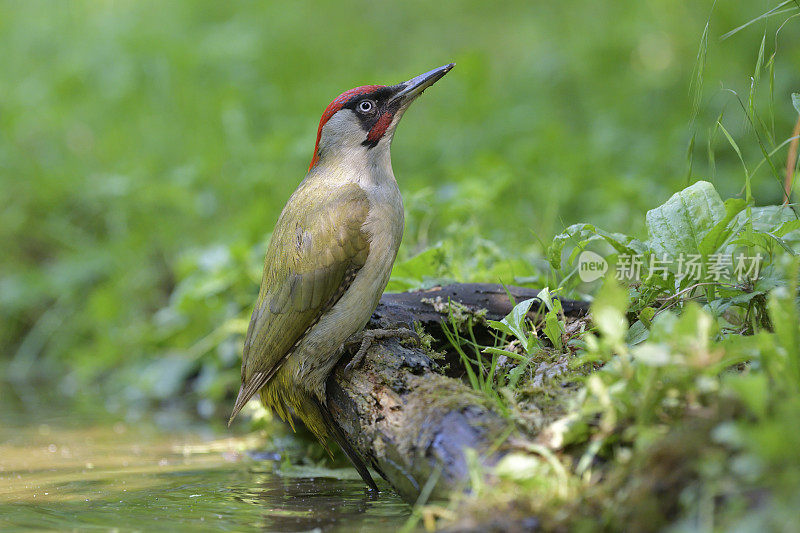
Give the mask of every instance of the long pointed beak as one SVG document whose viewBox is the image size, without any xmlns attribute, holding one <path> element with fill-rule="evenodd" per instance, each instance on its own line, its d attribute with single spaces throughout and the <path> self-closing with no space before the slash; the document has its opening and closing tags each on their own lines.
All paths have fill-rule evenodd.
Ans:
<svg viewBox="0 0 800 533">
<path fill-rule="evenodd" d="M 392 103 L 400 100 L 402 106 L 408 105 L 426 89 L 440 79 L 455 66 L 455 63 L 450 63 L 427 72 L 395 86 L 396 92 L 389 102 Z"/>
</svg>

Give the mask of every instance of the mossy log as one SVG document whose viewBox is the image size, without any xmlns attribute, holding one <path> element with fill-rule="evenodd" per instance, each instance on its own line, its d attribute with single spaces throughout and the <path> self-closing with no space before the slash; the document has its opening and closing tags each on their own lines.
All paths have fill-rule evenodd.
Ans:
<svg viewBox="0 0 800 533">
<path fill-rule="evenodd" d="M 404 499 L 413 503 L 430 479 L 431 498 L 445 497 L 453 491 L 465 489 L 469 474 L 467 449 L 474 449 L 476 459 L 486 465 L 495 464 L 508 450 L 503 442 L 513 429 L 513 423 L 496 412 L 485 398 L 460 379 L 456 369 L 463 368 L 460 364 L 450 364 L 450 372 L 442 371 L 447 365 L 420 346 L 391 338 L 373 343 L 359 368 L 350 372 L 343 372 L 349 357 L 345 355 L 327 385 L 328 403 L 334 418 L 365 462 L 391 484 Z M 414 322 L 419 323 L 441 348 L 447 347 L 441 324 L 448 300 L 460 304 L 461 311 L 471 312 L 490 320 L 501 320 L 513 307 L 503 286 L 490 284 L 455 284 L 423 291 L 384 295 L 367 328 L 413 327 Z M 584 314 L 588 307 L 587 303 L 561 300 L 567 316 Z M 517 302 L 535 297 L 538 291 L 514 286 L 507 288 Z M 480 319 L 475 326 L 476 334 L 489 336 Z"/>
</svg>

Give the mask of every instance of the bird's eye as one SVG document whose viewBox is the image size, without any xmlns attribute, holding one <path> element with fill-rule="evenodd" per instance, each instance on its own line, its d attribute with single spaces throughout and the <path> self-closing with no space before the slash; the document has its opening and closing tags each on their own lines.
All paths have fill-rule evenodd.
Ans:
<svg viewBox="0 0 800 533">
<path fill-rule="evenodd" d="M 359 103 L 358 108 L 360 112 L 364 113 L 368 113 L 372 111 L 374 107 L 374 103 L 372 101 L 368 100 L 364 100 Z"/>
</svg>

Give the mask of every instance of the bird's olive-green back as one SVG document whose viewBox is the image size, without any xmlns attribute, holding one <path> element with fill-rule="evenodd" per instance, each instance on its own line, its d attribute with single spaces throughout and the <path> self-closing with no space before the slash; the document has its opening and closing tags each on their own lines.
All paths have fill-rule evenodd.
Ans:
<svg viewBox="0 0 800 533">
<path fill-rule="evenodd" d="M 275 228 L 266 254 L 264 272 L 258 298 L 247 332 L 244 348 L 242 372 L 243 383 L 248 382 L 254 374 L 271 375 L 302 336 L 341 296 L 355 274 L 365 263 L 369 250 L 367 237 L 362 228 L 369 211 L 369 202 L 363 189 L 354 183 L 332 188 L 306 179 L 293 194 L 280 216 Z"/>
</svg>

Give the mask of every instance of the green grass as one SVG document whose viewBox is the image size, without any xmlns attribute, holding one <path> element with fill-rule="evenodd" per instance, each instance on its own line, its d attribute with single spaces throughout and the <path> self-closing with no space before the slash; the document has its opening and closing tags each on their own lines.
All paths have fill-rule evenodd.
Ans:
<svg viewBox="0 0 800 533">
<path fill-rule="evenodd" d="M 340 91 L 365 83 L 393 83 L 453 60 L 458 67 L 408 112 L 394 142 L 394 167 L 405 201 L 408 226 L 389 290 L 405 290 L 448 280 L 529 284 L 563 296 L 592 297 L 598 286 L 579 282 L 574 258 L 586 246 L 613 260 L 621 254 L 696 252 L 706 258 L 732 244 L 770 256 L 770 269 L 753 285 L 683 284 L 673 276 L 632 286 L 625 299 L 595 302 L 596 319 L 606 308 L 621 330 L 573 330 L 552 301 L 537 337 L 521 317 L 496 325 L 499 338 L 522 337 L 516 345 L 477 346 L 468 336 L 462 354 L 472 385 L 488 394 L 503 412 L 523 419 L 517 394 L 531 394 L 534 369 L 556 365 L 563 354 L 579 354 L 569 373 L 586 378 L 581 399 L 571 406 L 581 457 L 537 448 L 540 464 L 526 459 L 530 476 L 515 482 L 574 503 L 580 499 L 611 522 L 621 518 L 602 506 L 603 498 L 627 489 L 623 478 L 610 479 L 595 500 L 583 484 L 594 479 L 595 457 L 629 457 L 631 468 L 644 468 L 649 458 L 637 446 L 675 435 L 661 415 L 682 421 L 684 412 L 658 411 L 663 402 L 717 409 L 725 397 L 739 403 L 746 418 L 715 411 L 714 428 L 731 421 L 746 436 L 735 453 L 762 461 L 762 472 L 777 473 L 788 448 L 777 446 L 769 457 L 751 449 L 783 439 L 781 423 L 793 416 L 792 389 L 797 383 L 784 354 L 768 347 L 791 345 L 793 263 L 785 260 L 797 251 L 788 217 L 762 206 L 780 205 L 788 136 L 800 111 L 791 104 L 800 56 L 797 2 L 674 3 L 670 1 L 549 4 L 515 1 L 489 6 L 479 1 L 436 3 L 297 2 L 289 4 L 192 2 L 8 2 L 0 3 L 0 238 L 0 369 L 19 383 L 56 383 L 63 392 L 89 390 L 102 394 L 108 407 L 141 411 L 180 402 L 220 425 L 237 385 L 242 335 L 257 289 L 264 250 L 277 214 L 307 169 L 320 112 Z M 633 340 L 671 346 L 677 331 L 705 338 L 705 350 L 721 350 L 748 367 L 744 375 L 676 364 L 657 367 L 636 361 Z M 675 211 L 660 211 L 662 226 L 644 215 L 699 180 L 710 181 L 719 201 L 700 240 L 696 234 L 657 238 Z M 542 485 L 542 475 L 571 456 L 578 462 L 559 486 Z M 714 502 L 728 478 L 711 476 L 713 483 L 697 486 L 699 502 Z M 727 469 L 732 452 L 728 441 L 710 447 Z M 663 379 L 674 381 L 676 393 L 652 386 Z M 718 387 L 695 398 L 699 381 Z M 788 473 L 775 479 L 796 488 Z M 730 345 L 746 338 L 748 349 Z M 696 329 L 711 320 L 712 331 Z"/>
<path fill-rule="evenodd" d="M 395 82 L 452 59 L 459 64 L 445 82 L 428 92 L 405 119 L 394 145 L 394 165 L 406 202 L 408 219 L 401 260 L 440 242 L 446 252 L 432 277 L 503 280 L 544 274 L 541 243 L 569 224 L 585 219 L 613 230 L 643 230 L 639 215 L 686 183 L 685 164 L 678 156 L 690 136 L 686 126 L 693 100 L 697 110 L 696 152 L 706 145 L 705 130 L 732 100 L 718 84 L 746 93 L 762 32 L 747 29 L 719 44 L 718 35 L 758 14 L 748 1 L 717 6 L 702 45 L 702 65 L 696 69 L 697 39 L 708 18 L 709 6 L 674 6 L 669 1 L 602 5 L 585 1 L 566 9 L 514 1 L 490 8 L 479 2 L 433 5 L 421 1 L 400 6 L 331 3 L 279 5 L 144 2 L 52 4 L 8 1 L 0 5 L 2 111 L 0 115 L 0 239 L 4 252 L 0 300 L 2 357 L 15 361 L 15 374 L 67 375 L 74 387 L 96 380 L 101 374 L 188 350 L 200 339 L 251 304 L 260 254 L 279 210 L 305 172 L 320 111 L 341 90 L 366 82 Z M 776 136 L 792 127 L 786 96 L 799 51 L 788 45 L 798 32 L 789 24 L 780 33 L 781 61 L 772 64 Z M 696 156 L 691 176 L 711 177 L 725 197 L 736 193 L 741 183 L 733 172 L 738 158 L 719 138 L 712 142 L 715 169 Z M 781 191 L 762 174 L 754 172 L 752 194 L 758 203 L 777 203 Z M 190 290 L 185 280 L 218 270 L 222 278 Z M 747 124 L 736 118 L 725 126 L 737 140 L 752 134 Z M 174 310 L 180 298 L 190 298 L 192 309 Z M 746 142 L 744 156 L 753 157 L 753 143 Z M 689 96 L 689 79 L 695 79 L 695 98 Z M 414 287 L 417 279 L 393 287 Z"/>
<path fill-rule="evenodd" d="M 748 530 L 789 529 L 800 479 L 793 420 L 800 410 L 800 321 L 797 302 L 800 267 L 800 221 L 789 207 L 745 208 L 745 201 L 729 199 L 724 205 L 710 184 L 699 181 L 647 215 L 649 239 L 643 242 L 593 229 L 590 238 L 572 241 L 577 252 L 602 242 L 611 261 L 624 253 L 642 253 L 646 258 L 662 254 L 696 253 L 703 263 L 699 279 L 681 279 L 673 264 L 664 276 L 645 276 L 621 285 L 610 270 L 592 304 L 590 320 L 565 317 L 548 288 L 540 292 L 541 309 L 536 325 L 525 318 L 534 301 L 519 302 L 505 320 L 488 323 L 498 333 L 493 346 L 476 345 L 472 321 L 451 315 L 448 338 L 460 355 L 471 385 L 497 403 L 498 411 L 514 419 L 524 441 L 510 444 L 514 451 L 489 473 L 479 469 L 471 478 L 492 480 L 475 484 L 468 496 L 456 495 L 442 516 L 461 527 L 502 516 L 511 521 L 537 515 L 546 529 L 596 527 L 598 522 L 608 529 L 650 530 L 670 526 L 693 529 L 728 529 L 746 518 Z M 760 273 L 744 279 L 716 276 L 713 257 L 760 253 L 764 259 Z M 570 262 L 563 240 L 555 239 L 550 255 L 564 282 L 558 292 L 567 291 L 572 279 L 563 275 L 562 254 Z M 500 366 L 498 355 L 508 359 Z"/>
<path fill-rule="evenodd" d="M 698 180 L 646 214 L 647 240 L 583 223 L 571 225 L 554 238 L 546 253 L 552 269 L 549 281 L 557 290 L 542 289 L 537 323 L 525 319 L 534 301 L 519 302 L 505 320 L 488 323 L 498 333 L 492 346 L 475 344 L 471 321 L 451 317 L 448 338 L 459 353 L 471 385 L 497 403 L 499 411 L 515 419 L 523 441 L 509 442 L 514 451 L 489 471 L 474 461 L 472 492 L 453 496 L 448 506 L 418 506 L 412 518 L 428 516 L 428 530 L 437 516 L 441 526 L 460 528 L 489 523 L 510 528 L 533 515 L 546 530 L 788 530 L 794 527 L 800 478 L 794 422 L 800 412 L 800 317 L 798 302 L 800 275 L 800 224 L 794 204 L 757 207 L 753 191 L 755 171 L 767 165 L 779 189 L 783 179 L 773 159 L 791 140 L 777 140 L 771 126 L 774 122 L 773 79 L 769 81 L 767 102 L 762 101 L 762 73 L 774 74 L 775 53 L 764 67 L 766 31 L 762 37 L 746 105 L 733 91 L 739 114 L 750 127 L 750 139 L 736 141 L 719 115 L 711 132 L 721 131 L 743 168 L 743 198 L 722 199 L 711 183 Z M 565 317 L 552 294 L 572 295 L 593 292 L 590 320 Z M 602 281 L 582 282 L 579 258 L 588 250 L 610 262 Z M 724 258 L 734 273 L 738 255 L 760 258 L 760 271 L 747 276 L 719 275 L 715 269 Z M 705 26 L 692 85 L 701 92 L 708 44 L 708 26 Z M 620 282 L 617 268 L 636 256 L 643 257 L 643 275 Z M 782 23 L 800 15 L 800 5 L 787 1 L 767 14 L 784 8 Z M 697 257 L 696 276 L 681 276 L 682 257 Z M 668 269 L 647 272 L 656 259 L 665 261 Z M 746 156 L 747 146 L 757 145 L 762 157 Z M 508 359 L 497 372 L 498 354 Z M 715 151 L 709 144 L 709 161 L 713 164 Z M 694 136 L 690 144 L 690 169 L 692 164 Z M 464 355 L 467 345 L 477 356 Z M 791 95 L 798 114 L 797 96 Z"/>
</svg>

